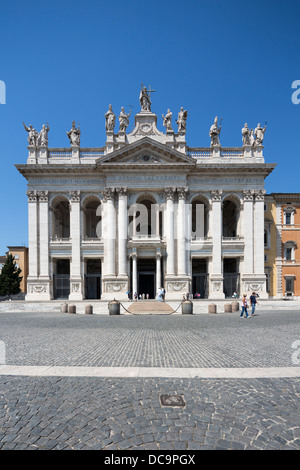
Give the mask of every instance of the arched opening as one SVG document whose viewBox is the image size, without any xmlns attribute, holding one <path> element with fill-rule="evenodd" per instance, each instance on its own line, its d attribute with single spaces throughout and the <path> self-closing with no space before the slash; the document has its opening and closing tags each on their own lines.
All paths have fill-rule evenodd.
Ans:
<svg viewBox="0 0 300 470">
<path fill-rule="evenodd" d="M 96 198 L 92 198 L 86 203 L 84 207 L 84 233 L 86 238 L 94 238 L 101 237 L 102 233 L 101 232 L 101 221 L 102 219 L 100 213 L 101 213 L 99 209 L 100 203 Z"/>
<path fill-rule="evenodd" d="M 63 239 L 70 238 L 70 207 L 68 199 L 59 199 L 53 203 L 53 224 L 52 235 L 54 238 L 58 238 Z"/>
<path fill-rule="evenodd" d="M 223 205 L 223 209 L 222 230 L 223 237 L 234 238 L 239 235 L 238 230 L 239 214 L 240 212 L 237 203 L 229 199 L 224 201 Z"/>
<path fill-rule="evenodd" d="M 143 236 L 153 236 L 162 235 L 163 227 L 163 222 L 162 207 L 156 202 L 154 198 L 148 197 L 144 195 L 139 198 L 136 203 L 132 205 L 129 211 L 130 234 L 132 231 L 132 235 Z"/>
<path fill-rule="evenodd" d="M 196 197 L 192 202 L 192 206 L 191 210 L 192 214 L 192 238 L 203 238 L 208 236 L 209 224 L 209 218 L 208 213 L 209 215 L 208 203 L 204 199 L 200 197 Z"/>
</svg>

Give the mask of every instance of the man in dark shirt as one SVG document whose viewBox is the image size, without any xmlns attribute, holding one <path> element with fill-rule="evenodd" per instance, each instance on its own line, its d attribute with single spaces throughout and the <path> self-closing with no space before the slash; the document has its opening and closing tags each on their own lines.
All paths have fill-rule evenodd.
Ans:
<svg viewBox="0 0 300 470">
<path fill-rule="evenodd" d="M 256 304 L 258 304 L 257 299 L 255 292 L 254 291 L 250 297 L 250 306 L 252 306 L 252 310 L 251 315 L 253 316 L 255 313 Z"/>
</svg>

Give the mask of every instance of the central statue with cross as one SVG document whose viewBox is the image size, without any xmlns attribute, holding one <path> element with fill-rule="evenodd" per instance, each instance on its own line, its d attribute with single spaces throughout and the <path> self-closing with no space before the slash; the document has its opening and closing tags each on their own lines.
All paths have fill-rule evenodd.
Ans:
<svg viewBox="0 0 300 470">
<path fill-rule="evenodd" d="M 142 111 L 151 111 L 151 93 L 154 92 L 156 91 L 151 89 L 150 85 L 148 91 L 146 86 L 145 88 L 142 83 L 141 86 L 141 90 L 139 100 L 140 100 L 141 108 Z"/>
</svg>

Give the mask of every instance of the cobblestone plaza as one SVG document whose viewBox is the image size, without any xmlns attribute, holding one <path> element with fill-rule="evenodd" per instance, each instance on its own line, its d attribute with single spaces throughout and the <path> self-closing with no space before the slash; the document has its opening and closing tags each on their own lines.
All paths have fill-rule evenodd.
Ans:
<svg viewBox="0 0 300 470">
<path fill-rule="evenodd" d="M 0 449 L 76 449 L 127 450 L 264 449 L 300 449 L 299 396 L 300 392 L 299 355 L 295 348 L 300 336 L 299 314 L 297 310 L 272 311 L 260 309 L 254 317 L 247 319 L 239 318 L 239 312 L 213 315 L 103 315 L 72 315 L 60 313 L 0 313 L 1 330 L 0 339 L 5 348 L 5 364 L 0 365 Z M 161 406 L 160 396 L 168 394 L 183 396 L 184 407 Z"/>
</svg>

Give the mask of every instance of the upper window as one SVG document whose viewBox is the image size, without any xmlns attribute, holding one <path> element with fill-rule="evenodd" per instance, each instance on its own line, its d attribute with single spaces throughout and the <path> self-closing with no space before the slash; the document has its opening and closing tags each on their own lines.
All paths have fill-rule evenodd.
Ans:
<svg viewBox="0 0 300 470">
<path fill-rule="evenodd" d="M 294 225 L 294 218 L 295 208 L 291 206 L 290 206 L 283 208 L 284 215 L 283 213 L 284 217 L 283 221 L 284 225 Z"/>
</svg>

